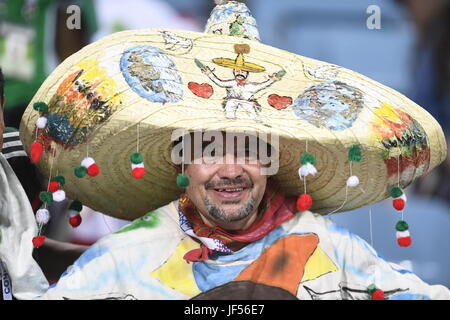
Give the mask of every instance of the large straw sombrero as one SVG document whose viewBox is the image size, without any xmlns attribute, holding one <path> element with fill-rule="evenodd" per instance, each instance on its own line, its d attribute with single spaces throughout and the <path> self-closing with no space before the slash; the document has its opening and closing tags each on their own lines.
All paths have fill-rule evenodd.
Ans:
<svg viewBox="0 0 450 320">
<path fill-rule="evenodd" d="M 181 128 L 189 131 L 204 130 L 252 131 L 280 136 L 280 154 L 279 171 L 274 177 L 289 195 L 304 193 L 305 182 L 298 178 L 299 160 L 306 150 L 315 157 L 316 174 L 307 177 L 307 191 L 314 199 L 312 211 L 325 213 L 355 209 L 387 198 L 391 187 L 399 185 L 404 188 L 442 162 L 446 154 L 446 145 L 441 127 L 428 112 L 398 92 L 353 71 L 265 45 L 258 41 L 256 25 L 243 4 L 235 1 L 217 6 L 211 16 L 205 33 L 157 29 L 126 31 L 111 35 L 83 48 L 56 68 L 39 89 L 24 114 L 20 128 L 21 136 L 28 154 L 34 141 L 40 142 L 44 148 L 44 153 L 38 165 L 43 174 L 49 176 L 64 176 L 67 196 L 105 214 L 124 219 L 134 219 L 177 198 L 182 191 L 175 183 L 177 174 L 171 160 L 172 132 Z M 225 118 L 223 105 L 228 92 L 210 80 L 202 71 L 202 66 L 215 66 L 215 75 L 222 80 L 234 79 L 230 64 L 245 66 L 244 60 L 236 62 L 235 44 L 250 48 L 245 54 L 245 60 L 255 65 L 260 72 L 250 73 L 247 80 L 257 84 L 266 81 L 276 72 L 281 78 L 253 95 L 252 102 L 257 101 L 260 109 L 258 122 L 245 111 L 238 108 L 235 119 Z M 97 176 L 80 178 L 74 175 L 74 170 L 89 155 L 101 169 Z M 349 148 L 356 145 L 361 148 L 362 159 L 351 166 L 352 174 L 359 178 L 359 188 L 349 189 L 346 183 L 350 175 Z M 147 173 L 142 179 L 134 179 L 131 174 L 130 156 L 138 147 Z M 239 12 L 239 23 L 245 26 L 243 34 L 231 36 L 224 26 L 229 26 L 237 17 L 233 12 Z M 39 117 L 47 119 L 45 124 L 36 125 Z M 48 110 L 39 108 L 39 104 L 48 106 Z"/>
</svg>

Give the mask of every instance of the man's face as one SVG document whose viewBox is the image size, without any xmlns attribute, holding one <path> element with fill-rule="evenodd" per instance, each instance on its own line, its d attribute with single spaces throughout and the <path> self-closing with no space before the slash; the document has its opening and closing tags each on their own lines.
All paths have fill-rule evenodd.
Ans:
<svg viewBox="0 0 450 320">
<path fill-rule="evenodd" d="M 234 69 L 234 73 L 235 79 L 239 80 L 243 80 L 247 79 L 249 72 L 247 71 L 236 69 Z"/>
<path fill-rule="evenodd" d="M 192 163 L 187 165 L 185 172 L 190 179 L 190 183 L 186 190 L 187 195 L 191 199 L 202 216 L 215 224 L 223 227 L 240 226 L 257 214 L 258 207 L 264 195 L 267 182 L 267 175 L 262 174 L 262 166 L 259 161 L 243 163 L 237 163 L 236 154 L 236 150 L 230 152 L 225 150 L 221 157 L 216 157 L 216 163 L 206 162 L 202 158 L 202 163 Z"/>
</svg>

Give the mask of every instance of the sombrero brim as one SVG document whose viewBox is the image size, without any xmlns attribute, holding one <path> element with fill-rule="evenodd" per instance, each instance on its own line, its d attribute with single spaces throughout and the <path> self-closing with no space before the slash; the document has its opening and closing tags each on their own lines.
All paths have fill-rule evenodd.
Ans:
<svg viewBox="0 0 450 320">
<path fill-rule="evenodd" d="M 34 102 L 46 102 L 49 107 L 47 128 L 38 132 L 37 140 L 42 142 L 46 151 L 38 166 L 45 176 L 63 175 L 67 181 L 64 186 L 67 196 L 105 214 L 124 219 L 134 219 L 177 198 L 183 190 L 176 186 L 176 172 L 171 160 L 172 131 L 181 128 L 189 131 L 202 130 L 254 131 L 280 137 L 280 152 L 279 171 L 274 177 L 290 196 L 304 193 L 304 182 L 298 178 L 299 158 L 306 149 L 317 158 L 317 175 L 307 177 L 307 190 L 314 198 L 312 210 L 321 213 L 346 211 L 389 198 L 389 188 L 399 183 L 403 188 L 442 162 L 446 155 L 446 145 L 441 127 L 428 112 L 401 94 L 353 71 L 294 54 L 242 38 L 172 30 L 153 29 L 126 31 L 111 35 L 84 48 L 64 61 L 45 81 L 24 113 L 20 129 L 22 141 L 29 154 L 31 142 L 36 140 L 36 121 L 40 114 L 33 109 Z M 235 57 L 233 45 L 247 43 L 252 48 L 247 59 L 265 67 L 267 71 L 249 75 L 249 82 L 269 85 L 254 94 L 247 102 L 255 107 L 253 114 L 238 108 L 235 119 L 227 118 L 224 111 L 228 89 L 212 82 L 196 64 L 195 59 L 206 65 L 216 56 Z M 89 154 L 101 168 L 98 177 L 76 178 L 73 169 Z M 360 181 L 358 188 L 348 189 L 345 183 L 351 172 L 347 149 L 355 143 L 362 148 L 362 161 L 351 166 L 352 174 L 358 176 Z M 143 155 L 147 174 L 139 181 L 131 176 L 130 155 L 138 149 Z M 225 82 L 234 78 L 229 68 L 216 68 L 214 75 Z M 284 77 L 275 83 L 267 82 L 269 75 L 280 70 L 286 71 Z M 164 40 L 167 32 L 179 39 L 176 46 Z"/>
<path fill-rule="evenodd" d="M 256 64 L 248 62 L 244 62 L 243 64 L 237 64 L 235 60 L 230 59 L 226 58 L 214 58 L 212 61 L 217 64 L 223 67 L 231 68 L 251 72 L 261 72 L 265 71 L 265 68 Z"/>
</svg>

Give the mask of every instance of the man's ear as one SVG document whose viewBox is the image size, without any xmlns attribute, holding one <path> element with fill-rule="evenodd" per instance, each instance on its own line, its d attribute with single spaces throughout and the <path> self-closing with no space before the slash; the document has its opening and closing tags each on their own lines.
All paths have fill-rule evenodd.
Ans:
<svg viewBox="0 0 450 320">
<path fill-rule="evenodd" d="M 6 103 L 6 97 L 4 95 L 1 97 L 1 100 L 0 105 L 2 113 L 4 111 L 4 107 Z"/>
</svg>

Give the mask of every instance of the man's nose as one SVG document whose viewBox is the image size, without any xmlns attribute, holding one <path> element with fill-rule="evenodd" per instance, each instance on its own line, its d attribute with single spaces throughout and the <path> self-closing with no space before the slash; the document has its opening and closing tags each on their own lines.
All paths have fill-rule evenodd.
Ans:
<svg viewBox="0 0 450 320">
<path fill-rule="evenodd" d="M 222 164 L 217 172 L 218 177 L 222 179 L 235 179 L 242 176 L 244 172 L 242 165 L 236 163 L 236 159 L 234 159 L 234 163 L 229 163 L 229 162 Z"/>
</svg>

